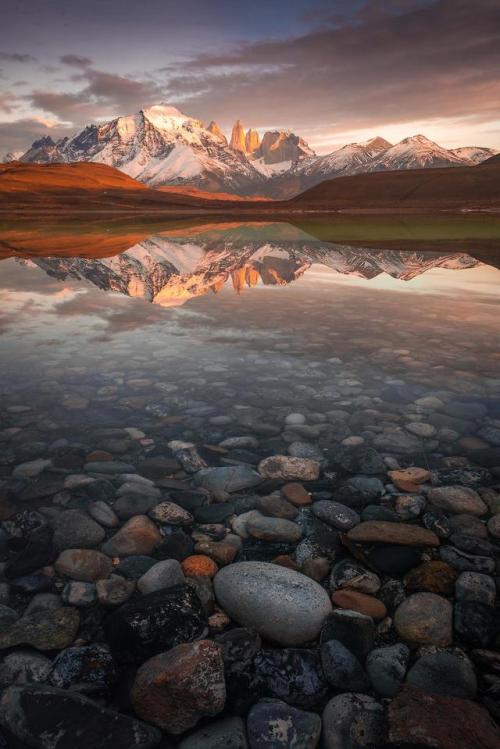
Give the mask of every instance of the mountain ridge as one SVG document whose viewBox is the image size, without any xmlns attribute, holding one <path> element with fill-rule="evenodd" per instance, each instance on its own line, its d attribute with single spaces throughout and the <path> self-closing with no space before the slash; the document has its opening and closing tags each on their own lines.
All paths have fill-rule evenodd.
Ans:
<svg viewBox="0 0 500 749">
<path fill-rule="evenodd" d="M 495 150 L 473 146 L 449 150 L 421 135 L 409 136 L 395 145 L 378 136 L 364 142 L 347 144 L 325 155 L 317 155 L 302 138 L 289 130 L 267 130 L 262 137 L 251 127 L 246 132 L 241 120 L 236 121 L 229 141 L 214 120 L 206 128 L 201 120 L 186 115 L 174 107 L 162 104 L 143 109 L 132 115 L 121 116 L 107 122 L 88 125 L 71 137 L 55 141 L 49 136 L 38 139 L 19 159 L 28 163 L 45 163 L 83 161 L 108 164 L 151 187 L 187 185 L 211 192 L 225 192 L 243 196 L 256 195 L 277 198 L 289 198 L 327 179 L 363 173 L 421 168 L 472 166 L 494 155 Z"/>
</svg>

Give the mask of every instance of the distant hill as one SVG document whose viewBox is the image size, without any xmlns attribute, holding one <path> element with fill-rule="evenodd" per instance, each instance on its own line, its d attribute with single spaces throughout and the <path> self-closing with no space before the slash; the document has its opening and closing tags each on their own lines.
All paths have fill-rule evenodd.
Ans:
<svg viewBox="0 0 500 749">
<path fill-rule="evenodd" d="M 489 162 L 491 168 L 486 168 L 485 163 L 481 166 L 408 170 L 404 171 L 380 172 L 343 177 L 325 181 L 288 201 L 287 205 L 295 210 L 335 211 L 344 210 L 422 211 L 492 209 L 500 211 L 500 159 L 495 156 Z"/>
<path fill-rule="evenodd" d="M 45 165 L 14 162 L 0 166 L 0 210 L 17 213 L 31 211 L 67 214 L 82 212 L 116 213 L 131 212 L 138 216 L 150 213 L 173 216 L 210 214 L 263 216 L 280 214 L 291 215 L 301 212 L 423 212 L 475 210 L 500 210 L 500 164 L 496 158 L 480 166 L 379 172 L 342 177 L 325 181 L 288 201 L 234 199 L 187 188 L 154 190 L 110 166 L 84 162 L 69 164 L 53 163 Z"/>
</svg>

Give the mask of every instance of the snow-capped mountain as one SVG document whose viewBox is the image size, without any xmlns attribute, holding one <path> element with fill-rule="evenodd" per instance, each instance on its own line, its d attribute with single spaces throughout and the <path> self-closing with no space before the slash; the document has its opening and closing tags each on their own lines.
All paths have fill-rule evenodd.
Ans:
<svg viewBox="0 0 500 749">
<path fill-rule="evenodd" d="M 69 277 L 89 281 L 100 288 L 143 299 L 167 307 L 178 306 L 195 297 L 218 291 L 228 282 L 238 294 L 246 287 L 251 287 L 260 283 L 266 285 L 283 285 L 295 281 L 314 265 L 320 265 L 341 274 L 371 279 L 383 273 L 406 282 L 436 267 L 455 269 L 472 268 L 482 263 L 466 253 L 447 253 L 365 249 L 337 243 L 321 242 L 301 232 L 288 234 L 279 224 L 273 234 L 272 225 L 266 239 L 246 225 L 242 225 L 223 230 L 205 230 L 194 236 L 178 237 L 155 235 L 143 240 L 120 254 L 108 258 L 88 259 L 77 257 L 33 257 L 30 263 L 35 264 L 51 276 L 63 280 Z"/>
<path fill-rule="evenodd" d="M 8 151 L 4 156 L 2 160 L 2 163 L 10 163 L 16 161 L 18 161 L 23 156 L 24 152 L 22 151 Z"/>
<path fill-rule="evenodd" d="M 377 154 L 366 171 L 398 170 L 405 169 L 434 168 L 454 166 L 463 166 L 467 160 L 444 148 L 422 135 L 417 135 L 403 139 L 398 143 Z"/>
<path fill-rule="evenodd" d="M 497 153 L 494 149 L 483 147 L 475 147 L 463 147 L 452 150 L 452 153 L 462 159 L 465 159 L 474 164 L 478 164 L 493 156 Z"/>
<path fill-rule="evenodd" d="M 206 129 L 201 121 L 188 117 L 173 107 L 158 105 L 142 110 L 136 114 L 117 118 L 107 123 L 90 125 L 71 138 L 54 143 L 50 138 L 35 142 L 30 150 L 22 157 L 23 161 L 45 162 L 50 161 L 88 161 L 107 164 L 116 167 L 132 177 L 153 187 L 186 183 L 210 190 L 222 190 L 245 193 L 249 184 L 258 184 L 262 178 L 245 156 L 230 148 L 221 134 Z"/>
<path fill-rule="evenodd" d="M 34 142 L 30 149 L 20 157 L 22 161 L 46 163 L 55 162 L 89 161 L 108 164 L 155 188 L 170 185 L 188 185 L 210 191 L 276 197 L 290 197 L 327 179 L 365 172 L 439 167 L 474 166 L 495 153 L 491 148 L 469 147 L 449 150 L 421 135 L 409 137 L 394 145 L 379 136 L 365 142 L 348 144 L 326 155 L 317 155 L 302 138 L 288 130 L 266 131 L 261 138 L 251 127 L 247 132 L 239 119 L 235 124 L 229 141 L 214 120 L 208 126 L 170 106 L 156 105 L 129 116 L 119 117 L 109 122 L 90 125 L 72 137 L 54 142 L 49 135 Z"/>
</svg>

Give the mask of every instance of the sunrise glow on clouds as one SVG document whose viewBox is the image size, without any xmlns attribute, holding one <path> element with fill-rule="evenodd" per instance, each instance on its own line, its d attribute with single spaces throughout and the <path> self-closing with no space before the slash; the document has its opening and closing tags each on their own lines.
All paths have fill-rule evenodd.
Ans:
<svg viewBox="0 0 500 749">
<path fill-rule="evenodd" d="M 258 130 L 289 128 L 303 137 L 320 153 L 326 153 L 343 144 L 380 135 L 393 142 L 419 131 L 450 148 L 462 145 L 482 145 L 500 149 L 500 4 L 495 0 L 342 0 L 254 2 L 249 6 L 227 0 L 172 2 L 168 0 L 148 0 L 140 6 L 127 0 L 90 0 L 83 7 L 57 0 L 42 5 L 36 0 L 4 0 L 2 14 L 4 34 L 0 47 L 0 152 L 27 147 L 33 139 L 49 133 L 54 137 L 69 134 L 89 123 L 129 113 L 156 102 L 167 101 L 205 122 L 215 118 L 226 132 L 237 117 Z"/>
</svg>

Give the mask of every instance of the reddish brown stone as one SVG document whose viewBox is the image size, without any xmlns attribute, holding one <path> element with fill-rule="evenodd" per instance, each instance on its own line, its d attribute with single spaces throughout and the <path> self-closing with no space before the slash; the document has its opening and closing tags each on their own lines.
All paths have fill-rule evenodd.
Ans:
<svg viewBox="0 0 500 749">
<path fill-rule="evenodd" d="M 500 732 L 487 711 L 476 703 L 468 700 L 425 694 L 413 687 L 404 686 L 388 707 L 388 745 L 415 747 L 429 747 L 433 749 L 497 749 L 500 745 Z"/>
<path fill-rule="evenodd" d="M 404 580 L 407 592 L 410 593 L 425 591 L 447 596 L 453 595 L 455 583 L 458 573 L 449 565 L 444 562 L 435 560 L 423 563 L 409 572 L 406 576 Z"/>
<path fill-rule="evenodd" d="M 429 480 L 431 475 L 429 471 L 425 469 L 416 467 L 409 467 L 411 468 L 389 471 L 388 475 L 395 486 L 402 491 L 411 492 L 418 492 L 420 488 L 419 485 Z"/>
<path fill-rule="evenodd" d="M 288 555 L 280 555 L 271 561 L 273 563 L 296 571 L 300 571 L 299 567 L 293 559 Z"/>
<path fill-rule="evenodd" d="M 196 555 L 192 555 L 183 560 L 181 564 L 184 575 L 188 577 L 204 577 L 213 578 L 218 571 L 218 567 L 215 561 L 208 556 L 203 554 L 198 554 Z"/>
<path fill-rule="evenodd" d="M 284 485 L 281 489 L 282 495 L 290 502 L 296 506 L 301 506 L 308 505 L 312 503 L 311 495 L 307 491 L 302 484 L 296 482 L 292 482 Z"/>
<path fill-rule="evenodd" d="M 200 554 L 208 556 L 220 565 L 224 566 L 231 563 L 234 559 L 237 553 L 237 549 L 232 545 L 228 543 L 211 541 L 203 541 L 195 544 L 195 551 Z"/>
<path fill-rule="evenodd" d="M 356 611 L 371 617 L 376 620 L 385 618 L 387 611 L 383 602 L 372 596 L 356 591 L 344 589 L 335 591 L 331 597 L 332 603 L 341 608 Z"/>
<path fill-rule="evenodd" d="M 436 534 L 431 531 L 419 526 L 402 523 L 398 523 L 385 521 L 363 521 L 353 528 L 347 533 L 348 540 L 358 543 L 382 543 L 412 546 L 439 546 L 440 542 Z"/>
<path fill-rule="evenodd" d="M 102 450 L 95 450 L 91 452 L 86 456 L 86 462 L 108 462 L 113 460 L 113 456 L 110 452 Z"/>
<path fill-rule="evenodd" d="M 166 652 L 155 656 L 144 663 L 137 672 L 131 695 L 133 707 L 138 716 L 172 734 L 180 734 L 192 727 L 204 716 L 214 716 L 223 710 L 226 696 L 222 648 L 211 640 L 201 640 L 196 642 L 182 644 Z"/>
</svg>

